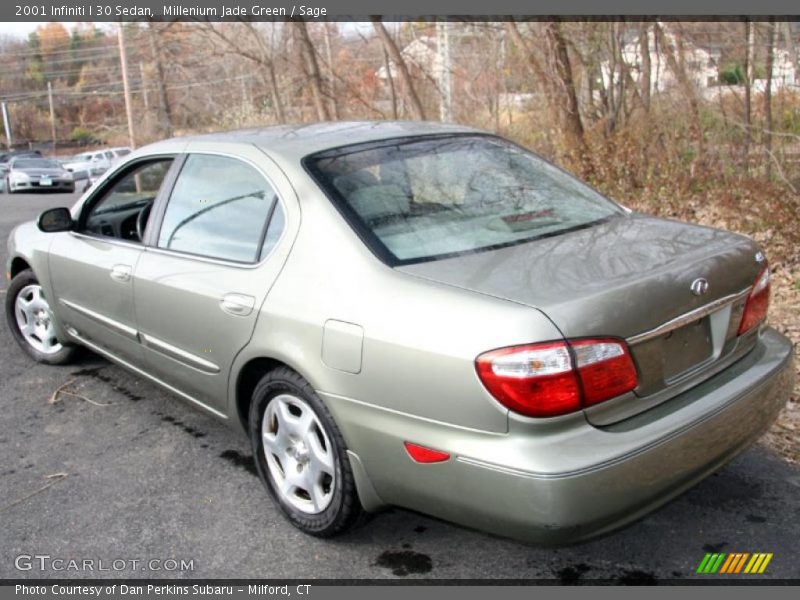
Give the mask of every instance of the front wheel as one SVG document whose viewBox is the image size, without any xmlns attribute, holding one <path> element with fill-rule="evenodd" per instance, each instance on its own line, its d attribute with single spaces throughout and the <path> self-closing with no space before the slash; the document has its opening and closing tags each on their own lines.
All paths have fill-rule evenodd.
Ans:
<svg viewBox="0 0 800 600">
<path fill-rule="evenodd" d="M 264 376 L 254 390 L 250 413 L 250 436 L 258 472 L 269 492 L 291 523 L 306 533 L 320 537 L 329 537 L 343 532 L 354 525 L 362 511 L 344 441 L 330 413 L 308 383 L 289 368 L 279 368 Z"/>
<path fill-rule="evenodd" d="M 74 346 L 64 344 L 56 337 L 52 311 L 37 278 L 31 270 L 24 270 L 14 277 L 7 292 L 5 305 L 7 321 L 13 336 L 26 353 L 38 362 L 54 365 L 66 364 L 72 360 L 76 351 Z"/>
</svg>

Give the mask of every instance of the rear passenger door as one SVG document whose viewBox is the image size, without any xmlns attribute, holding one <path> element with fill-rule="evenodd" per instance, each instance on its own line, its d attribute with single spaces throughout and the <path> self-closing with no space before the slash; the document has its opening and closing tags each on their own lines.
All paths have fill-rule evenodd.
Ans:
<svg viewBox="0 0 800 600">
<path fill-rule="evenodd" d="M 236 355 L 250 340 L 261 305 L 286 259 L 290 240 L 286 240 L 286 182 L 282 190 L 273 182 L 282 175 L 263 153 L 255 148 L 234 145 L 223 155 L 219 145 L 196 144 L 190 145 L 171 192 L 155 210 L 145 235 L 148 244 L 136 268 L 134 286 L 137 321 L 148 371 L 181 392 L 184 397 L 216 413 L 224 412 L 230 368 Z"/>
</svg>

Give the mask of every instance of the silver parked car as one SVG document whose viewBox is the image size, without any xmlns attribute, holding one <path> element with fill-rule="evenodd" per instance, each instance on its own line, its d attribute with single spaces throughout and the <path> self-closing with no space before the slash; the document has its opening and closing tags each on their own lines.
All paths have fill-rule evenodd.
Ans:
<svg viewBox="0 0 800 600">
<path fill-rule="evenodd" d="M 618 527 L 661 505 L 715 471 L 758 438 L 788 399 L 793 384 L 792 345 L 765 322 L 769 300 L 769 270 L 763 251 L 745 236 L 630 212 L 534 154 L 498 137 L 462 127 L 422 123 L 384 122 L 288 126 L 169 140 L 136 151 L 112 169 L 71 209 L 52 209 L 14 230 L 9 241 L 7 316 L 12 332 L 25 352 L 42 363 L 62 364 L 84 345 L 249 434 L 259 475 L 283 512 L 304 532 L 327 537 L 349 528 L 361 512 L 396 504 L 499 534 L 542 542 L 576 541 Z"/>
<path fill-rule="evenodd" d="M 72 174 L 64 169 L 59 162 L 55 160 L 35 157 L 17 157 L 10 160 L 5 175 L 5 188 L 8 193 L 15 193 L 21 191 L 55 191 L 72 192 L 76 189 Z"/>
<path fill-rule="evenodd" d="M 96 179 L 111 167 L 112 163 L 117 157 L 109 150 L 96 150 L 98 151 L 85 152 L 60 161 L 64 168 L 73 174 L 76 180 Z"/>
</svg>

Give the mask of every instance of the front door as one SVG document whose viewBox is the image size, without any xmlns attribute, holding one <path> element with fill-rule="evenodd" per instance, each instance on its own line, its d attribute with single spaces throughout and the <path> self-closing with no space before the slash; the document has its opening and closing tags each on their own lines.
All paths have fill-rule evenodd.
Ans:
<svg viewBox="0 0 800 600">
<path fill-rule="evenodd" d="M 141 346 L 138 340 L 133 300 L 133 273 L 143 253 L 140 237 L 141 224 L 159 192 L 173 162 L 173 157 L 157 157 L 130 165 L 107 181 L 83 206 L 76 231 L 56 235 L 49 252 L 49 269 L 54 295 L 59 303 L 58 311 L 64 324 L 82 339 L 122 359 L 139 366 L 142 362 Z"/>
</svg>

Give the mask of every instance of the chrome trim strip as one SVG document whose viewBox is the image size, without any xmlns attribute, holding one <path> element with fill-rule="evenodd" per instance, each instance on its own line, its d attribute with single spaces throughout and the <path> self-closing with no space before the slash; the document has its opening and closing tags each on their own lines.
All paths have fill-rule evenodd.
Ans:
<svg viewBox="0 0 800 600">
<path fill-rule="evenodd" d="M 137 367 L 118 357 L 107 350 L 89 341 L 76 332 L 69 334 L 82 344 L 108 359 L 144 377 L 166 389 L 178 396 L 190 402 L 224 420 L 228 419 L 227 415 L 218 410 L 211 407 L 198 400 Z"/>
<path fill-rule="evenodd" d="M 75 303 L 62 298 L 58 301 L 63 305 L 74 310 L 79 313 L 108 327 L 117 333 L 138 342 L 139 341 L 138 332 L 135 328 L 130 327 L 126 325 Z"/>
<path fill-rule="evenodd" d="M 179 348 L 152 336 L 141 333 L 138 335 L 144 345 L 167 356 L 204 372 L 215 374 L 220 372 L 220 367 L 214 363 L 194 355 Z"/>
<path fill-rule="evenodd" d="M 626 340 L 629 345 L 634 345 L 662 335 L 706 316 L 725 306 L 743 298 L 749 293 L 751 288 L 749 287 L 742 291 L 722 297 L 712 302 L 677 317 L 655 328 L 628 338 Z"/>
<path fill-rule="evenodd" d="M 243 269 L 255 269 L 261 266 L 272 254 L 272 252 L 260 262 L 256 263 L 241 263 L 208 257 L 200 255 L 170 250 L 161 248 L 154 246 L 147 246 L 143 248 L 146 252 L 179 258 L 186 260 L 207 263 L 222 266 Z"/>
<path fill-rule="evenodd" d="M 68 234 L 76 238 L 98 242 L 107 243 L 113 245 L 125 247 L 138 250 L 144 250 L 145 246 L 138 242 L 128 241 L 117 238 L 95 235 L 90 235 L 74 231 L 70 231 Z"/>
</svg>

